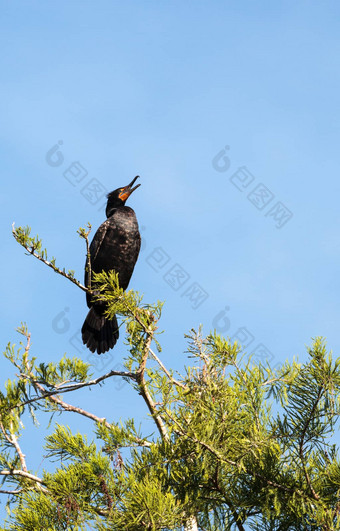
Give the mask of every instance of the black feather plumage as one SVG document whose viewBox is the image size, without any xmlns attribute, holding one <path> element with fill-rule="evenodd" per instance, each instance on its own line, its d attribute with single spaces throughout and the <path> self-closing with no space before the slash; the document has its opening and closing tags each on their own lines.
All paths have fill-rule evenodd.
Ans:
<svg viewBox="0 0 340 531">
<path fill-rule="evenodd" d="M 107 219 L 98 229 L 93 238 L 90 247 L 91 270 L 96 273 L 113 270 L 118 273 L 119 286 L 126 291 L 139 254 L 141 241 L 135 212 L 129 207 L 125 207 L 125 202 L 129 196 L 139 185 L 132 187 L 138 176 L 127 186 L 116 190 L 107 195 L 108 199 L 106 210 Z M 105 316 L 106 305 L 102 302 L 94 301 L 92 296 L 87 293 L 87 304 L 90 309 L 82 327 L 82 341 L 92 352 L 103 353 L 114 347 L 119 337 L 118 323 L 115 315 L 110 321 Z M 85 286 L 88 287 L 88 274 L 86 264 L 85 269 Z"/>
</svg>

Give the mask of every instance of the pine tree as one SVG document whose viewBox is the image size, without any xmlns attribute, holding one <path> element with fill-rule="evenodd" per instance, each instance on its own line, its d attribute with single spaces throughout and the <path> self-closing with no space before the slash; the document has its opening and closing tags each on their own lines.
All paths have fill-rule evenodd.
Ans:
<svg viewBox="0 0 340 531">
<path fill-rule="evenodd" d="M 18 349 L 9 343 L 4 355 L 14 368 L 15 376 L 6 382 L 5 389 L 0 395 L 0 423 L 2 494 L 7 497 L 8 516 L 2 530 L 147 530 L 281 530 L 335 530 L 339 528 L 340 493 L 340 465 L 337 448 L 332 441 L 338 419 L 340 375 L 339 360 L 333 361 L 322 338 L 316 338 L 309 350 L 307 363 L 287 362 L 277 370 L 242 356 L 240 347 L 214 333 L 203 338 L 201 330 L 191 330 L 187 337 L 189 357 L 194 359 L 181 376 L 166 368 L 159 357 L 158 325 L 163 304 L 144 304 L 141 296 L 135 291 L 122 292 L 114 272 L 93 275 L 92 287 L 98 298 L 108 302 L 108 315 L 118 314 L 125 323 L 129 350 L 123 371 L 111 371 L 96 378 L 91 377 L 91 366 L 82 360 L 65 356 L 57 363 L 42 364 L 31 354 L 30 335 L 24 324 L 17 331 L 25 338 Z M 83 387 L 91 387 L 95 393 L 100 393 L 100 383 L 112 378 L 123 378 L 136 390 L 136 400 L 144 400 L 157 431 L 151 436 L 136 428 L 133 419 L 103 419 L 64 400 Z M 34 424 L 38 415 L 68 411 L 93 420 L 93 439 L 72 431 L 66 424 L 56 423 L 52 434 L 45 438 L 44 452 L 54 467 L 38 475 L 28 467 L 19 439 L 23 428 L 22 417 L 29 410 Z M 74 277 L 74 273 L 57 268 L 55 259 L 49 260 L 39 237 L 32 238 L 28 228 L 13 228 L 14 237 L 29 252 L 82 289 L 87 290 Z M 88 232 L 81 228 L 78 233 L 87 241 Z"/>
</svg>

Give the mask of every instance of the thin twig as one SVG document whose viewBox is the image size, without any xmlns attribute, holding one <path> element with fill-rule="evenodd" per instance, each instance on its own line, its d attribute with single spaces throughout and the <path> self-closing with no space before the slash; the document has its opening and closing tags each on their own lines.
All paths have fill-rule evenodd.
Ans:
<svg viewBox="0 0 340 531">
<path fill-rule="evenodd" d="M 76 413 L 86 417 L 96 422 L 104 424 L 107 428 L 111 428 L 112 426 L 105 418 L 101 418 L 92 413 L 85 410 L 81 408 L 77 407 L 65 402 L 65 401 L 61 400 L 59 396 L 52 396 L 54 395 L 48 397 L 48 401 L 49 400 L 57 404 L 66 411 L 68 411 Z M 148 441 L 144 441 L 136 437 L 136 443 L 138 446 L 149 447 L 152 445 Z M 39 383 L 35 382 L 33 385 L 43 394 L 46 393 L 46 389 Z M 41 398 L 45 398 L 43 395 Z"/>
<path fill-rule="evenodd" d="M 74 406 L 65 402 L 58 397 L 60 396 L 51 395 L 47 399 L 62 407 L 66 411 L 71 411 L 79 414 L 97 422 L 105 423 L 106 427 L 110 427 L 110 425 L 105 418 L 101 418 L 79 407 Z M 42 395 L 42 397 L 46 396 L 46 389 L 42 385 L 37 382 L 33 382 L 34 387 L 40 391 Z"/>
<path fill-rule="evenodd" d="M 154 331 L 151 326 L 147 327 L 139 317 L 129 306 L 125 301 L 125 305 L 148 336 L 144 346 L 144 350 L 140 364 L 136 374 L 136 379 L 141 393 L 154 420 L 162 438 L 169 441 L 169 436 L 165 425 L 161 417 L 157 412 L 156 405 L 152 398 L 145 381 L 145 373 L 146 363 L 149 355 L 151 342 L 152 343 Z M 153 315 L 150 313 L 150 318 L 154 320 Z"/>
<path fill-rule="evenodd" d="M 87 254 L 87 271 L 88 275 L 87 288 L 91 291 L 92 276 L 91 259 L 89 242 L 88 237 L 89 234 L 91 229 L 91 225 L 89 224 L 88 223 L 89 231 L 85 233 L 85 237 Z"/>
<path fill-rule="evenodd" d="M 149 336 L 146 341 L 143 356 L 140 365 L 136 374 L 136 380 L 139 386 L 140 391 L 141 395 L 144 399 L 153 418 L 160 433 L 161 437 L 165 440 L 169 440 L 169 436 L 165 425 L 161 417 L 157 412 L 156 405 L 151 396 L 145 381 L 145 372 L 146 362 L 148 357 L 150 345 L 152 340 L 152 331 L 149 330 Z"/>
<path fill-rule="evenodd" d="M 24 454 L 22 451 L 17 438 L 14 432 L 12 420 L 10 420 L 9 435 L 7 432 L 2 422 L 0 422 L 0 427 L 3 434 L 6 440 L 14 447 L 16 452 L 18 455 L 21 465 L 23 471 L 27 473 L 27 467 Z M 27 341 L 25 349 L 25 354 L 27 354 L 29 350 L 30 346 L 30 334 L 27 334 Z"/>
<path fill-rule="evenodd" d="M 33 481 L 39 484 L 40 485 L 45 485 L 44 481 L 40 478 L 39 477 L 25 471 L 18 469 L 15 469 L 11 470 L 2 470 L 0 471 L 0 475 L 7 476 L 19 476 L 24 477 Z"/>
<path fill-rule="evenodd" d="M 13 495 L 17 495 L 21 493 L 23 489 L 12 490 L 8 490 L 0 489 L 0 493 L 4 494 Z"/>
<path fill-rule="evenodd" d="M 180 387 L 184 389 L 186 388 L 186 386 L 177 380 L 172 377 L 172 376 L 165 366 L 155 353 L 151 348 L 150 345 L 148 348 L 149 352 L 162 369 L 164 372 L 168 377 L 175 385 Z M 143 322 L 136 313 L 132 312 L 134 311 L 129 307 L 127 303 L 125 303 L 125 304 L 127 308 L 132 314 L 135 320 L 137 321 L 147 334 L 149 333 L 149 329 Z M 150 344 L 151 346 L 151 341 Z"/>
<path fill-rule="evenodd" d="M 150 347 L 149 350 L 149 351 L 151 355 L 159 365 L 168 377 L 175 385 L 184 389 L 186 389 L 186 386 L 174 378 L 172 376 L 168 370 L 166 368 L 162 362 L 158 357 L 153 351 Z"/>
<path fill-rule="evenodd" d="M 24 247 L 28 252 L 30 254 L 46 265 L 51 268 L 57 273 L 61 275 L 69 280 L 76 285 L 81 289 L 86 292 L 90 291 L 84 286 L 76 279 L 69 275 L 67 273 L 56 266 L 49 261 L 45 259 L 34 251 L 34 248 L 28 246 L 18 240 L 14 226 L 14 222 L 12 225 L 12 232 L 14 237 L 18 243 Z"/>
<path fill-rule="evenodd" d="M 235 521 L 235 524 L 239 530 L 240 531 L 245 531 L 242 521 L 241 521 L 239 516 L 235 509 L 231 500 L 227 497 L 225 492 L 224 491 L 221 487 L 219 481 L 219 464 L 217 464 L 213 480 L 215 487 L 216 491 L 220 493 L 223 497 L 231 512 Z"/>
<path fill-rule="evenodd" d="M 289 383 L 289 380 L 287 380 L 283 378 L 279 377 L 280 378 L 274 378 L 270 380 L 267 380 L 261 383 L 261 386 L 264 386 L 269 385 L 276 382 Z"/>
<path fill-rule="evenodd" d="M 108 373 L 88 382 L 75 383 L 52 391 L 47 391 L 41 396 L 35 397 L 15 405 L 9 409 L 15 409 L 52 396 L 57 395 L 61 393 L 66 393 L 89 386 L 96 385 L 109 378 L 113 376 L 120 376 L 130 378 L 136 381 L 136 374 L 131 372 L 123 371 L 115 371 L 113 370 Z M 31 379 L 27 374 L 21 374 L 21 377 Z"/>
</svg>

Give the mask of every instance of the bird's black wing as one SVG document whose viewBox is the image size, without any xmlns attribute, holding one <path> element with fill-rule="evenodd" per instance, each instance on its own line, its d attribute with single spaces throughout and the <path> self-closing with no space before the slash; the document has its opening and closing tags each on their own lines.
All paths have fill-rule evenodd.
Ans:
<svg viewBox="0 0 340 531">
<path fill-rule="evenodd" d="M 94 270 L 93 268 L 96 259 L 104 240 L 110 225 L 112 228 L 112 220 L 110 224 L 107 219 L 105 222 L 103 222 L 97 230 L 90 245 L 90 257 L 92 274 Z M 88 287 L 88 266 L 86 258 L 85 270 L 85 274 L 84 278 L 85 286 Z"/>
<path fill-rule="evenodd" d="M 138 232 L 136 235 L 136 260 L 137 262 L 137 258 L 138 258 L 141 246 L 141 237 L 139 231 Z"/>
<path fill-rule="evenodd" d="M 114 229 L 116 228 L 113 224 L 111 219 L 107 220 L 101 224 L 96 233 L 92 241 L 90 246 L 90 250 L 91 262 L 94 263 L 96 259 L 106 235 L 109 228 Z"/>
</svg>

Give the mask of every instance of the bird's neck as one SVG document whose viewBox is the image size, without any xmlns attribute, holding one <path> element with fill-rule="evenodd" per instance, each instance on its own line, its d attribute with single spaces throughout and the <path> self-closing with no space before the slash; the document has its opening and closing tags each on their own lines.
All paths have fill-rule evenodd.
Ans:
<svg viewBox="0 0 340 531">
<path fill-rule="evenodd" d="M 116 210 L 117 209 L 116 207 L 110 208 L 107 207 L 106 210 L 106 217 L 108 218 L 112 216 Z"/>
<path fill-rule="evenodd" d="M 106 214 L 107 218 L 111 217 L 118 209 L 122 207 L 122 205 L 116 206 L 118 205 L 107 205 L 106 210 Z"/>
</svg>

